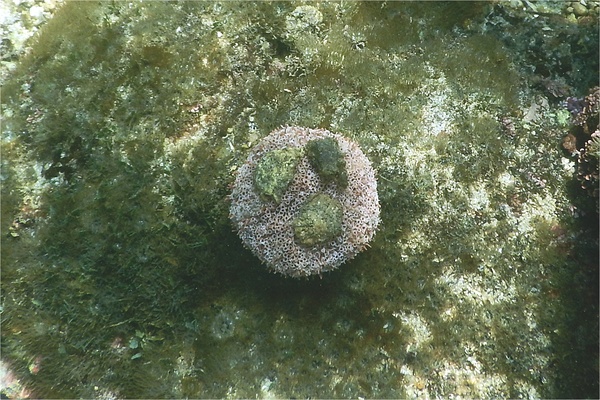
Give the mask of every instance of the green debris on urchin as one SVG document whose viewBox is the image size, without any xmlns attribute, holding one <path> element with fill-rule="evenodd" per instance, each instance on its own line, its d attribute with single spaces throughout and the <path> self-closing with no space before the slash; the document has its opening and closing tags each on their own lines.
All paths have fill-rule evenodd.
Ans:
<svg viewBox="0 0 600 400">
<path fill-rule="evenodd" d="M 302 207 L 298 215 L 293 222 L 294 234 L 297 241 L 302 245 L 307 246 L 311 246 L 328 242 L 342 233 L 342 223 L 343 215 L 342 206 L 339 201 L 326 194 L 318 193 L 311 197 Z"/>
<path fill-rule="evenodd" d="M 324 183 L 335 182 L 340 188 L 346 188 L 348 183 L 345 160 L 338 143 L 334 138 L 329 137 L 325 138 L 313 140 L 307 143 L 306 148 L 307 155 L 310 162 Z"/>
<path fill-rule="evenodd" d="M 261 197 L 266 200 L 273 200 L 277 203 L 279 203 L 289 184 L 293 178 L 296 171 L 296 167 L 303 153 L 301 148 L 286 148 L 273 150 L 262 157 L 257 166 L 254 175 L 254 184 L 255 188 Z"/>
</svg>

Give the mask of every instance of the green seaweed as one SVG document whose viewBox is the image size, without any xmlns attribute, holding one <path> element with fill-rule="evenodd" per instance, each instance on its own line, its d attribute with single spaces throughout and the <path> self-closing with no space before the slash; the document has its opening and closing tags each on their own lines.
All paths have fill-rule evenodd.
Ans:
<svg viewBox="0 0 600 400">
<path fill-rule="evenodd" d="M 415 397 L 595 397 L 597 393 L 597 310 L 597 226 L 593 200 L 582 195 L 572 183 L 574 163 L 558 149 L 566 125 L 555 118 L 563 111 L 559 100 L 545 88 L 547 79 L 559 80 L 580 94 L 598 79 L 585 74 L 598 58 L 593 34 L 598 21 L 572 23 L 559 12 L 538 13 L 503 2 L 321 2 L 178 2 L 66 2 L 39 32 L 2 89 L 2 358 L 36 396 L 48 398 L 135 397 L 330 397 L 410 398 Z M 359 144 L 376 169 L 382 222 L 371 248 L 321 279 L 287 280 L 267 273 L 235 235 L 229 222 L 227 196 L 236 171 L 259 139 L 281 125 L 319 127 L 348 136 Z M 566 46 L 552 46 L 567 37 Z"/>
</svg>

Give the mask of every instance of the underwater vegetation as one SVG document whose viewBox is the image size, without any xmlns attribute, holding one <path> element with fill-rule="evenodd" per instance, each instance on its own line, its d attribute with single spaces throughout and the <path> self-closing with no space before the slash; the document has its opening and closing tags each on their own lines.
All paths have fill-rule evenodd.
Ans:
<svg viewBox="0 0 600 400">
<path fill-rule="evenodd" d="M 35 398 L 196 398 L 289 397 L 598 398 L 598 209 L 577 179 L 579 161 L 563 148 L 563 137 L 575 129 L 567 98 L 585 98 L 598 83 L 598 3 L 514 2 L 65 2 L 31 39 L 29 52 L 18 56 L 14 69 L 2 76 L 1 245 L 2 359 Z M 320 128 L 342 135 L 359 145 L 376 172 L 381 221 L 370 248 L 333 271 L 304 280 L 270 273 L 240 241 L 229 218 L 231 186 L 255 145 L 281 125 Z"/>
</svg>

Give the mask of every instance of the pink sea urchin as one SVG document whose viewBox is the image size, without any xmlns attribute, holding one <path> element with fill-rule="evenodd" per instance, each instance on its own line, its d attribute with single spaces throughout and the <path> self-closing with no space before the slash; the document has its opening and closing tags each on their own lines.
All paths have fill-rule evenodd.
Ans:
<svg viewBox="0 0 600 400">
<path fill-rule="evenodd" d="M 230 218 L 242 241 L 270 270 L 292 277 L 304 277 L 332 270 L 362 251 L 373 237 L 379 222 L 380 209 L 377 192 L 377 185 L 373 168 L 357 144 L 342 136 L 323 129 L 311 129 L 300 127 L 283 127 L 272 132 L 252 149 L 245 163 L 239 168 L 231 195 Z M 315 149 L 323 148 L 330 152 L 315 163 Z M 291 149 L 294 157 L 288 157 L 282 150 Z M 331 165 L 320 165 L 331 158 Z"/>
</svg>

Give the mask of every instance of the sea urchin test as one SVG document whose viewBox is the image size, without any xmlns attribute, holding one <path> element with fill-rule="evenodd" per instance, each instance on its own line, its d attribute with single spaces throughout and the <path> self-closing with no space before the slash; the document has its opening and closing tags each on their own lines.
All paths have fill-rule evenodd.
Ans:
<svg viewBox="0 0 600 400">
<path fill-rule="evenodd" d="M 292 277 L 305 277 L 333 270 L 365 249 L 377 229 L 380 211 L 375 174 L 371 164 L 356 143 L 342 136 L 323 129 L 311 129 L 300 127 L 283 127 L 272 132 L 258 143 L 251 151 L 245 163 L 239 168 L 231 195 L 230 218 L 242 241 L 270 270 Z"/>
</svg>

